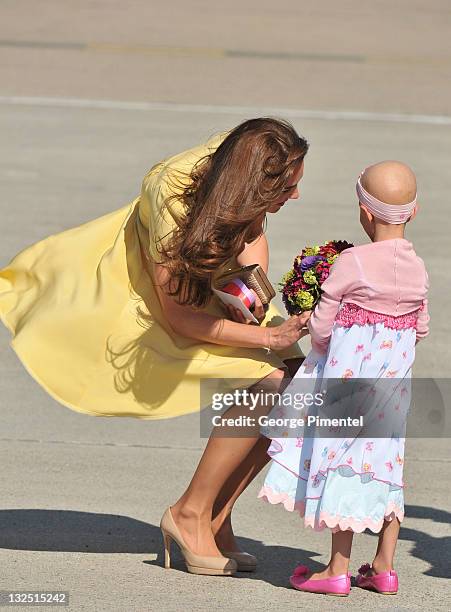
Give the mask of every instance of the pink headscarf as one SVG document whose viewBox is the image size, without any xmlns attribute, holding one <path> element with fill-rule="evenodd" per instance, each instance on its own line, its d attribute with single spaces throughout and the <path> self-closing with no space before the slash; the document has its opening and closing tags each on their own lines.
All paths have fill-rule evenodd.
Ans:
<svg viewBox="0 0 451 612">
<path fill-rule="evenodd" d="M 361 182 L 361 178 L 366 170 L 364 170 L 358 177 L 356 185 L 356 189 L 360 204 L 362 204 L 376 217 L 390 224 L 400 224 L 404 223 L 409 219 L 413 212 L 417 203 L 417 199 L 416 195 L 412 202 L 402 205 L 393 205 L 385 203 L 379 200 L 366 191 Z"/>
</svg>

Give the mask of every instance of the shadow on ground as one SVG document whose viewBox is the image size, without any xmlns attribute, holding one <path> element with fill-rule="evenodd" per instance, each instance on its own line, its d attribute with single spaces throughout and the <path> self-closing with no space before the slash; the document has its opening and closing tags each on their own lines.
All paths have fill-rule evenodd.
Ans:
<svg viewBox="0 0 451 612">
<path fill-rule="evenodd" d="M 414 545 L 409 554 L 428 563 L 431 567 L 423 574 L 430 576 L 449 579 L 450 575 L 451 553 L 451 536 L 435 537 L 423 531 L 402 526 L 401 527 L 399 539 L 413 542 Z M 431 520 L 435 523 L 441 523 L 447 525 L 451 525 L 451 513 L 444 510 L 423 506 L 405 505 L 405 514 L 408 519 L 422 519 Z M 377 534 L 367 532 L 376 538 Z"/>
<path fill-rule="evenodd" d="M 431 567 L 423 574 L 436 577 L 450 578 L 451 574 L 450 570 L 451 562 L 451 536 L 435 537 L 425 532 L 405 527 L 401 527 L 400 538 L 414 543 L 414 546 L 410 553 L 413 556 L 429 563 Z M 405 510 L 406 516 L 411 519 L 427 519 L 431 520 L 435 523 L 440 523 L 451 526 L 451 513 L 443 510 L 430 507 L 411 505 L 406 505 Z"/>
<path fill-rule="evenodd" d="M 161 533 L 159 527 L 126 516 L 62 510 L 18 509 L 0 510 L 0 548 L 15 550 L 102 553 L 147 554 L 153 558 L 143 561 L 147 564 L 163 568 L 163 546 Z M 282 546 L 266 546 L 261 542 L 247 538 L 239 538 L 242 548 L 265 560 L 255 574 L 238 574 L 244 577 L 254 577 L 278 586 L 289 586 L 287 582 L 287 574 L 297 563 L 307 563 L 315 570 L 321 566 L 311 559 L 319 553 Z M 183 560 L 177 546 L 173 544 L 172 565 L 175 570 L 186 571 Z"/>
<path fill-rule="evenodd" d="M 120 553 L 157 555 L 156 560 L 143 560 L 148 565 L 163 566 L 163 549 L 161 533 L 159 527 L 125 516 L 64 510 L 10 509 L 0 511 L 0 548 L 15 550 L 102 553 Z M 320 553 L 284 546 L 268 546 L 259 541 L 248 538 L 238 538 L 243 549 L 257 556 L 261 561 L 258 571 L 253 574 L 238 574 L 244 577 L 253 578 L 278 586 L 287 586 L 287 576 L 290 570 L 300 563 L 307 564 L 314 572 L 323 567 L 313 559 Z M 410 554 L 429 563 L 430 567 L 426 575 L 445 578 L 449 576 L 449 558 L 451 546 L 451 537 L 434 537 L 422 531 L 403 527 L 399 538 L 413 542 L 414 546 Z M 442 510 L 419 506 L 406 506 L 406 514 L 411 518 L 430 519 L 434 521 L 447 524 L 451 523 L 451 514 Z M 177 548 L 173 545 L 173 569 L 185 571 L 183 559 Z"/>
</svg>

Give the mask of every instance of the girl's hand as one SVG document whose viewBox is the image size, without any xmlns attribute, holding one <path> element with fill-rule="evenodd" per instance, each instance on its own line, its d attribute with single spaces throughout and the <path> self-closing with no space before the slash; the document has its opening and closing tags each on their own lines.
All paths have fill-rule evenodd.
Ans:
<svg viewBox="0 0 451 612">
<path fill-rule="evenodd" d="M 271 330 L 271 340 L 270 344 L 272 349 L 280 350 L 287 348 L 309 333 L 306 325 L 311 315 L 311 311 L 307 311 L 299 315 L 292 316 L 277 327 L 267 328 Z"/>
</svg>

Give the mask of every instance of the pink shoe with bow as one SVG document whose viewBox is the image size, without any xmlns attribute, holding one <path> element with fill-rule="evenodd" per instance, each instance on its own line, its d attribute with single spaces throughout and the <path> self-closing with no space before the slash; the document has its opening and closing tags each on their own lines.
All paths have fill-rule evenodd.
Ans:
<svg viewBox="0 0 451 612">
<path fill-rule="evenodd" d="M 290 584 L 296 589 L 306 592 L 324 594 L 339 596 L 345 596 L 349 595 L 351 586 L 349 573 L 322 579 L 312 580 L 306 577 L 310 572 L 309 568 L 304 565 L 300 565 L 295 568 L 292 576 L 290 578 Z"/>
<path fill-rule="evenodd" d="M 367 572 L 372 568 L 368 562 L 360 567 L 358 571 L 359 573 L 355 580 L 356 586 L 368 590 L 372 590 L 382 594 L 393 595 L 398 592 L 398 577 L 396 571 L 392 570 L 375 574 L 370 576 L 366 576 Z"/>
</svg>

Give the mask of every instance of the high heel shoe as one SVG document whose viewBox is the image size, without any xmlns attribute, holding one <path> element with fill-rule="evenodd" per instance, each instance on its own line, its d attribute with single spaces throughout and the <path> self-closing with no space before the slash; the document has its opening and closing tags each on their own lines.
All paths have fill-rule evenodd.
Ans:
<svg viewBox="0 0 451 612">
<path fill-rule="evenodd" d="M 193 553 L 187 546 L 181 535 L 179 530 L 174 520 L 169 506 L 164 513 L 160 522 L 160 527 L 163 535 L 165 551 L 165 569 L 170 568 L 170 562 L 171 542 L 174 541 L 179 547 L 184 557 L 188 572 L 195 574 L 210 575 L 222 575 L 226 576 L 233 575 L 237 570 L 237 563 L 232 559 L 225 557 L 207 556 L 203 556 Z"/>
<path fill-rule="evenodd" d="M 221 551 L 224 556 L 229 558 L 235 560 L 237 564 L 237 571 L 242 572 L 252 572 L 256 570 L 257 562 L 257 558 L 253 555 L 249 553 L 243 552 L 235 552 Z"/>
</svg>

